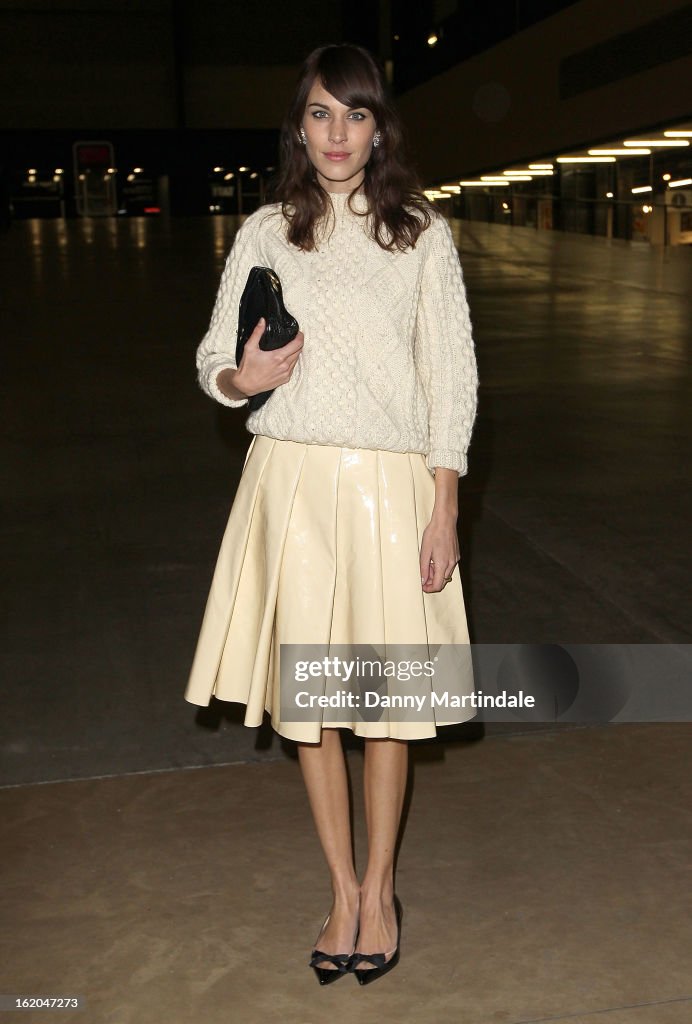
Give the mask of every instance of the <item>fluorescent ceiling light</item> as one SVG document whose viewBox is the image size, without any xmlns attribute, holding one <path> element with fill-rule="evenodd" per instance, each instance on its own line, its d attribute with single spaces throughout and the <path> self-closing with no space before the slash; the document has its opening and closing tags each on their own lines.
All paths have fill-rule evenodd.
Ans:
<svg viewBox="0 0 692 1024">
<path fill-rule="evenodd" d="M 583 156 L 581 157 L 557 157 L 557 161 L 560 163 L 579 163 L 583 162 L 587 163 L 592 162 L 616 162 L 614 157 L 606 156 Z"/>
<path fill-rule="evenodd" d="M 690 143 L 684 139 L 667 139 L 649 140 L 642 139 L 638 140 L 624 140 L 623 145 L 628 146 L 682 147 L 689 146 Z"/>
</svg>

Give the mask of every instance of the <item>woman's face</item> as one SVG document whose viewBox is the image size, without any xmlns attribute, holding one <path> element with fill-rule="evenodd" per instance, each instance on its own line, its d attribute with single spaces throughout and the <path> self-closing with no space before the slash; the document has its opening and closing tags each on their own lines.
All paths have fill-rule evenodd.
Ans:
<svg viewBox="0 0 692 1024">
<path fill-rule="evenodd" d="M 307 98 L 302 124 L 307 140 L 306 146 L 307 156 L 315 168 L 319 184 L 329 192 L 350 192 L 362 182 L 365 176 L 365 166 L 370 156 L 376 126 L 372 112 L 366 107 L 349 108 L 341 103 L 324 88 L 320 81 L 316 80 L 313 84 Z"/>
</svg>

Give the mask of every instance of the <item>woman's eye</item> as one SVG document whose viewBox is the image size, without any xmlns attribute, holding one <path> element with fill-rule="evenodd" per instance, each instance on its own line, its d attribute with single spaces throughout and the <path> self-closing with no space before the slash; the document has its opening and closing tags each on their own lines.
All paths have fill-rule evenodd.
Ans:
<svg viewBox="0 0 692 1024">
<path fill-rule="evenodd" d="M 328 116 L 327 111 L 317 110 L 312 112 L 312 116 L 317 119 L 322 119 Z M 356 120 L 361 121 L 365 119 L 367 115 L 361 112 L 354 112 L 349 115 L 349 117 Z"/>
</svg>

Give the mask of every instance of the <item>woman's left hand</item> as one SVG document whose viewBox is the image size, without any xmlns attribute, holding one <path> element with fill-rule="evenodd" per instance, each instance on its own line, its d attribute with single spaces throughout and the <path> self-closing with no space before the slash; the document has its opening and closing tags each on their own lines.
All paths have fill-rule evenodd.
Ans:
<svg viewBox="0 0 692 1024">
<path fill-rule="evenodd" d="M 457 531 L 457 515 L 451 512 L 434 512 L 430 521 L 423 533 L 420 554 L 420 571 L 423 592 L 432 593 L 441 591 L 449 580 L 460 558 L 460 552 Z"/>
</svg>

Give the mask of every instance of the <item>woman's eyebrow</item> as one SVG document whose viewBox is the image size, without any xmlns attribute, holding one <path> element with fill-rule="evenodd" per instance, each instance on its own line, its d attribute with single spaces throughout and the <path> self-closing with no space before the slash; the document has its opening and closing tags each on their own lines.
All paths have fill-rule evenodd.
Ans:
<svg viewBox="0 0 692 1024">
<path fill-rule="evenodd" d="M 329 105 L 315 101 L 310 102 L 307 107 L 313 106 L 317 106 L 329 110 L 331 109 Z M 355 106 L 346 108 L 349 110 L 367 109 L 361 105 L 357 105 Z"/>
</svg>

